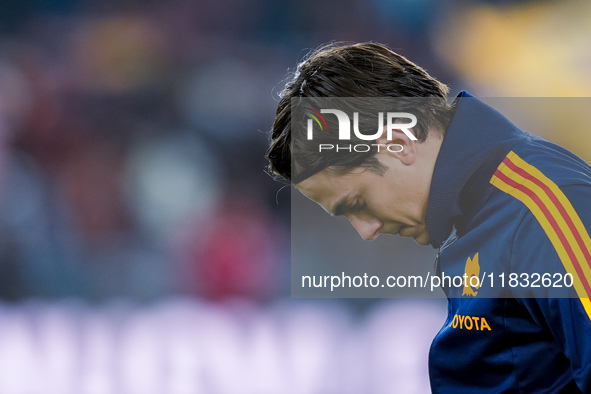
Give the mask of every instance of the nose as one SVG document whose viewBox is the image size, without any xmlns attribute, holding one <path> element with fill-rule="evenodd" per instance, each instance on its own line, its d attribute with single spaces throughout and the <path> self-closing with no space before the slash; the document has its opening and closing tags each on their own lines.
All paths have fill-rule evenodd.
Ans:
<svg viewBox="0 0 591 394">
<path fill-rule="evenodd" d="M 376 238 L 379 234 L 379 230 L 382 226 L 383 223 L 377 218 L 367 216 L 361 217 L 353 215 L 346 216 L 353 226 L 358 232 L 361 237 L 365 240 L 372 240 Z"/>
</svg>

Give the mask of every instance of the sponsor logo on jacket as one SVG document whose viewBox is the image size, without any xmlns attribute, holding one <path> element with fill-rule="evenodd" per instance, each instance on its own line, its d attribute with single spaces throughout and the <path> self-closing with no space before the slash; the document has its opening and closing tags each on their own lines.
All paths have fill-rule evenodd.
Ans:
<svg viewBox="0 0 591 394">
<path fill-rule="evenodd" d="M 491 328 L 487 321 L 484 317 L 459 315 L 455 314 L 450 327 L 455 329 L 470 330 L 482 331 L 486 330 L 491 331 Z"/>
<path fill-rule="evenodd" d="M 480 274 L 480 268 L 478 260 L 478 252 L 472 258 L 468 257 L 465 267 L 465 279 L 467 276 L 468 280 L 464 282 L 464 287 L 463 291 L 462 296 L 476 296 L 478 293 L 478 290 L 480 286 L 479 280 L 475 287 L 471 286 L 470 278 L 474 277 L 474 276 L 478 278 Z"/>
</svg>

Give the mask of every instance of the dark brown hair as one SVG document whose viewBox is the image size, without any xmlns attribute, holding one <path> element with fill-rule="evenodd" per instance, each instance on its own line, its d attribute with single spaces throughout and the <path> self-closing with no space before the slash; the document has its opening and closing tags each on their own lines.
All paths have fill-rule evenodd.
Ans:
<svg viewBox="0 0 591 394">
<path fill-rule="evenodd" d="M 430 76 L 425 70 L 381 44 L 369 42 L 349 45 L 329 44 L 311 52 L 298 66 L 280 94 L 281 99 L 278 105 L 270 143 L 266 156 L 269 161 L 268 172 L 274 175 L 296 183 L 328 167 L 337 171 L 345 172 L 356 167 L 363 166 L 382 173 L 384 169 L 375 156 L 375 149 L 363 153 L 343 151 L 336 155 L 321 154 L 304 146 L 294 146 L 294 144 L 305 144 L 305 140 L 292 138 L 292 117 L 291 110 L 292 98 L 347 97 L 388 97 L 409 98 L 406 102 L 408 107 L 419 113 L 417 125 L 414 129 L 415 135 L 420 142 L 425 141 L 429 129 L 433 127 L 443 133 L 452 115 L 452 108 L 447 102 L 448 87 Z M 305 154 L 292 165 L 292 155 L 294 149 Z M 326 134 L 324 138 L 332 138 L 333 142 L 337 137 Z M 425 97 L 438 98 L 427 100 L 416 100 Z"/>
</svg>

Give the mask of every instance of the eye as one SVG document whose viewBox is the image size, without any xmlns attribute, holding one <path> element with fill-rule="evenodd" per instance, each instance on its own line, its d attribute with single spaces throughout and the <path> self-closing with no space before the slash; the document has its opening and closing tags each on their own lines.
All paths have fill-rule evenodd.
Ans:
<svg viewBox="0 0 591 394">
<path fill-rule="evenodd" d="M 365 208 L 365 204 L 360 200 L 358 200 L 349 208 L 349 212 L 352 213 L 356 213 L 361 211 Z"/>
</svg>

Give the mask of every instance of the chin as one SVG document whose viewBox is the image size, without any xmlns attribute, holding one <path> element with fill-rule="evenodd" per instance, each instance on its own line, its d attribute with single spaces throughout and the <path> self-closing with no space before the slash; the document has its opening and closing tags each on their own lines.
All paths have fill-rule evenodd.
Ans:
<svg viewBox="0 0 591 394">
<path fill-rule="evenodd" d="M 413 238 L 417 244 L 425 246 L 430 245 L 431 241 L 429 235 L 425 233 L 422 233 Z"/>
</svg>

